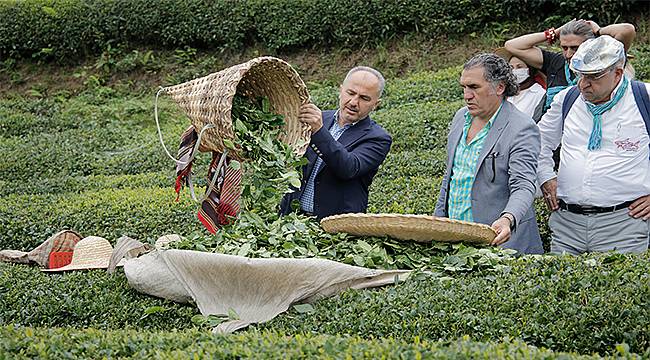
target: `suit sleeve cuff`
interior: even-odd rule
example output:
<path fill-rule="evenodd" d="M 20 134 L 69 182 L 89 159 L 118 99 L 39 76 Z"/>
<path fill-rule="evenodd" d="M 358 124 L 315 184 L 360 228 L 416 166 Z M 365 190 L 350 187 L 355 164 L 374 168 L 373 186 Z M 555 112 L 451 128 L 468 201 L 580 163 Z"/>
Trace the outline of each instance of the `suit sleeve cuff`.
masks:
<path fill-rule="evenodd" d="M 545 172 L 538 174 L 539 187 L 540 186 L 541 186 L 548 181 L 553 179 L 557 178 L 557 174 L 555 172 L 551 171 L 549 172 Z"/>
<path fill-rule="evenodd" d="M 517 221 L 516 222 L 516 218 L 513 214 L 509 212 L 505 212 L 501 213 L 500 217 L 504 217 L 510 220 L 510 228 L 511 230 L 515 230 Z"/>

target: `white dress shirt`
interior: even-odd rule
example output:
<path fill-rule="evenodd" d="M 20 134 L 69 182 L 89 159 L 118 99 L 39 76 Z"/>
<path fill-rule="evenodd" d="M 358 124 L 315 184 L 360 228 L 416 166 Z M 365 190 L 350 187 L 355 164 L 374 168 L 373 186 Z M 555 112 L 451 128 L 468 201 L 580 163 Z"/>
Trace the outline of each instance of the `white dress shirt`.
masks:
<path fill-rule="evenodd" d="M 541 184 L 555 177 L 552 153 L 561 141 L 560 165 L 557 176 L 558 180 L 557 196 L 567 203 L 605 207 L 618 204 L 650 194 L 650 140 L 643 120 L 636 104 L 630 83 L 619 103 L 602 115 L 602 148 L 591 152 L 587 148 L 593 125 L 593 117 L 589 111 L 582 96 L 578 97 L 568 113 L 562 130 L 562 104 L 569 88 L 557 94 L 550 108 L 538 124 L 541 136 L 541 150 L 538 168 L 538 179 Z M 650 90 L 649 84 L 645 84 L 649 94 Z M 622 82 L 611 93 L 614 94 Z"/>
<path fill-rule="evenodd" d="M 536 107 L 539 103 L 545 93 L 545 89 L 539 84 L 535 82 L 532 86 L 525 90 L 521 90 L 519 94 L 515 96 L 506 98 L 506 99 L 516 106 L 518 110 L 532 117 Z"/>

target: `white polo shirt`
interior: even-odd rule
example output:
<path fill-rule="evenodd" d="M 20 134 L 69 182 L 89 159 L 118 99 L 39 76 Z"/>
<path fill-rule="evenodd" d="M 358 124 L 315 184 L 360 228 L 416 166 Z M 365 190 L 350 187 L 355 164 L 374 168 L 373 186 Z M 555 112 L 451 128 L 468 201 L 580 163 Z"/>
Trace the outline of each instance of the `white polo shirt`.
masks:
<path fill-rule="evenodd" d="M 650 139 L 633 94 L 630 83 L 621 100 L 611 109 L 602 115 L 602 148 L 590 152 L 587 147 L 593 126 L 593 117 L 589 111 L 582 96 L 578 97 L 568 113 L 562 129 L 562 105 L 568 89 L 557 94 L 550 108 L 538 124 L 541 136 L 541 149 L 538 167 L 538 179 L 541 184 L 555 177 L 552 153 L 561 141 L 560 165 L 557 176 L 558 180 L 557 196 L 567 203 L 605 207 L 618 204 L 650 194 Z M 645 83 L 649 93 L 650 85 Z M 612 93 L 616 92 L 622 81 Z"/>

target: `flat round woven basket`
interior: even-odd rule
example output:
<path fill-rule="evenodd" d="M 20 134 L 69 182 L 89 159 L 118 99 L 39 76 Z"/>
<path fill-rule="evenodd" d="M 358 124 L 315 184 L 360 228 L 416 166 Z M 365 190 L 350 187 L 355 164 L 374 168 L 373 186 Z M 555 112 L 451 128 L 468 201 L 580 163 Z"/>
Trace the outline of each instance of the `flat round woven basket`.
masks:
<path fill-rule="evenodd" d="M 309 94 L 303 81 L 297 73 L 286 61 L 273 57 L 258 57 L 247 62 L 233 66 L 218 72 L 177 85 L 164 88 L 160 91 L 169 95 L 185 112 L 199 133 L 206 124 L 212 124 L 216 127 L 206 130 L 201 140 L 200 150 L 223 152 L 225 148 L 222 139 L 234 140 L 234 135 L 231 114 L 233 97 L 237 94 L 251 98 L 268 97 L 272 112 L 285 116 L 284 132 L 279 139 L 290 145 L 298 155 L 303 155 L 308 145 L 310 136 L 309 126 L 298 121 L 299 107 L 309 101 Z M 238 160 L 243 160 L 241 149 L 237 149 L 230 154 Z"/>
<path fill-rule="evenodd" d="M 488 244 L 495 238 L 496 234 L 490 226 L 486 225 L 425 215 L 393 214 L 378 214 L 350 213 L 326 217 L 321 220 L 321 225 L 324 230 L 331 233 L 345 232 L 352 235 L 365 236 L 387 236 L 398 239 L 425 242 L 435 241 L 456 243 L 461 242 L 466 242 L 478 244 Z"/>

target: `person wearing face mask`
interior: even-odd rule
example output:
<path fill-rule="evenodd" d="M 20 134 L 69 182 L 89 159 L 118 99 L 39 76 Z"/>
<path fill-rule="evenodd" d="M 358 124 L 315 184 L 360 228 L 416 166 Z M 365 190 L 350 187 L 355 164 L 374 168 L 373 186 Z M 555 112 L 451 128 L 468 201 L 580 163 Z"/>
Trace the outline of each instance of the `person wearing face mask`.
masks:
<path fill-rule="evenodd" d="M 538 106 L 533 116 L 534 121 L 538 122 L 550 106 L 555 95 L 567 87 L 576 85 L 577 77 L 569 68 L 569 64 L 572 57 L 583 42 L 603 35 L 608 35 L 623 43 L 627 53 L 636 34 L 634 25 L 625 23 L 617 24 L 601 27 L 593 21 L 575 19 L 566 23 L 559 28 L 550 28 L 542 32 L 528 34 L 509 40 L 505 44 L 505 49 L 531 67 L 538 69 L 546 76 L 548 85 L 545 98 Z M 563 53 L 557 53 L 541 49 L 538 45 L 545 42 L 551 45 L 558 39 Z"/>
<path fill-rule="evenodd" d="M 305 156 L 307 163 L 303 168 L 303 177 L 301 187 L 292 193 L 285 195 L 280 206 L 280 212 L 285 215 L 294 210 L 306 215 L 314 216 L 318 219 L 337 214 L 366 212 L 370 185 L 380 165 L 385 159 L 391 147 L 392 138 L 381 126 L 373 121 L 369 115 L 379 105 L 385 82 L 384 78 L 379 71 L 369 67 L 359 66 L 350 70 L 340 88 L 338 110 L 321 111 L 316 105 L 310 103 L 301 106 L 299 120 L 311 127 L 311 140 Z"/>
<path fill-rule="evenodd" d="M 517 95 L 507 98 L 507 100 L 514 104 L 520 111 L 532 117 L 537 105 L 544 96 L 545 92 L 545 85 L 538 75 L 536 69 L 531 69 L 520 59 L 511 54 L 503 48 L 499 48 L 494 52 L 509 62 L 520 89 Z"/>

